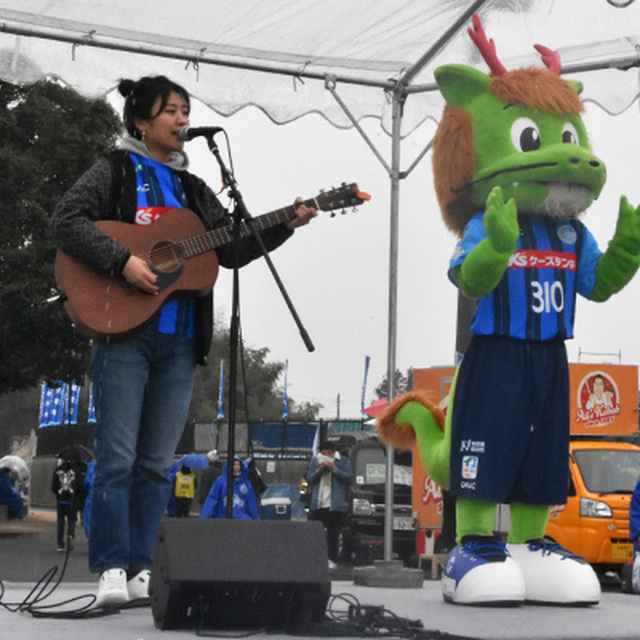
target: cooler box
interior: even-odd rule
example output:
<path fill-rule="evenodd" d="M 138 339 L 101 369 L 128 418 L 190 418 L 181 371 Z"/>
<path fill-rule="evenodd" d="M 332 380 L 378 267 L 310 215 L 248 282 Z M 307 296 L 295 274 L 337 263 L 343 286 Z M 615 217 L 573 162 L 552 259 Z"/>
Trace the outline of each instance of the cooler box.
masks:
<path fill-rule="evenodd" d="M 267 520 L 291 520 L 291 499 L 288 497 L 269 497 L 261 499 L 261 518 Z"/>

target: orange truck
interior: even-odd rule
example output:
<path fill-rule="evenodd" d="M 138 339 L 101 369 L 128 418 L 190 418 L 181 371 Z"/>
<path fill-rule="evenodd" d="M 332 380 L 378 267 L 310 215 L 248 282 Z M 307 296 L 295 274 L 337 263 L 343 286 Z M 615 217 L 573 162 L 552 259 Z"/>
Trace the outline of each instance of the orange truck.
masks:
<path fill-rule="evenodd" d="M 629 503 L 640 473 L 640 447 L 636 444 L 638 436 L 638 366 L 570 363 L 571 404 L 570 481 L 567 503 L 553 507 L 546 534 L 573 552 L 584 557 L 602 575 L 614 572 L 625 580 L 623 569 L 633 557 L 633 546 L 629 538 Z M 429 477 L 416 454 L 414 458 L 414 511 L 418 525 L 418 551 L 428 553 L 441 526 L 442 493 Z M 434 400 L 445 403 L 455 371 L 454 366 L 414 370 L 414 387 L 429 391 Z M 506 530 L 509 526 L 497 521 L 495 529 Z M 508 512 L 500 510 L 499 518 L 508 519 Z"/>
<path fill-rule="evenodd" d="M 636 444 L 638 433 L 638 366 L 598 365 L 580 363 L 570 365 L 571 400 L 570 485 L 566 504 L 553 507 L 546 534 L 575 553 L 584 557 L 602 575 L 612 572 L 622 576 L 623 568 L 633 557 L 633 546 L 629 538 L 629 504 L 640 473 L 640 447 Z"/>

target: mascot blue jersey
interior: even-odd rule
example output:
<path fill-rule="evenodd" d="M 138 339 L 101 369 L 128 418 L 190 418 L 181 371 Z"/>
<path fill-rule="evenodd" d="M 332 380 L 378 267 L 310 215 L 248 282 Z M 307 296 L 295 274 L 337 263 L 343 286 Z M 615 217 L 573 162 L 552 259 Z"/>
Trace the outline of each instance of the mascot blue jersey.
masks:
<path fill-rule="evenodd" d="M 538 340 L 566 339 L 573 337 L 576 293 L 588 298 L 594 286 L 596 266 L 602 254 L 589 230 L 580 221 L 573 219 L 557 219 L 541 216 L 519 217 L 520 232 L 517 249 L 511 257 L 507 270 L 497 287 L 488 295 L 478 300 L 478 307 L 471 331 L 480 335 L 504 335 L 519 339 Z M 455 269 L 461 265 L 468 253 L 487 236 L 483 224 L 484 213 L 478 213 L 471 219 L 450 263 L 449 276 L 455 284 Z"/>

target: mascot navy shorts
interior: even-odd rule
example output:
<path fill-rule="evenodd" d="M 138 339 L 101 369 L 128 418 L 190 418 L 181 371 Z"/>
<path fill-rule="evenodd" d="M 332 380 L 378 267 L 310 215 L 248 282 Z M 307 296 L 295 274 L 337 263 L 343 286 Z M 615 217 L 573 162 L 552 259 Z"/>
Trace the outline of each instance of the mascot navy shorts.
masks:
<path fill-rule="evenodd" d="M 517 503 L 544 505 L 565 503 L 568 488 L 569 422 L 569 376 L 565 345 L 561 339 L 546 342 L 519 340 L 504 336 L 480 336 L 474 335 L 461 364 L 453 402 L 450 484 L 451 491 L 457 496 L 497 503 Z"/>

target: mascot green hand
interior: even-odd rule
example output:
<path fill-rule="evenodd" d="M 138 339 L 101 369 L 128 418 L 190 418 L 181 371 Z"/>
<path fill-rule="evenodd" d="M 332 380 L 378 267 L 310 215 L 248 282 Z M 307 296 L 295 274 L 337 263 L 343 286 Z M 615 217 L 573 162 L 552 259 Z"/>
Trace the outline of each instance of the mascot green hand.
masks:
<path fill-rule="evenodd" d="M 611 240 L 607 249 L 599 261 L 596 270 L 596 281 L 589 299 L 600 302 L 607 300 L 611 295 L 621 290 L 631 279 L 636 272 L 640 263 L 640 207 L 634 209 L 623 195 L 620 204 L 620 208 L 615 235 Z"/>
<path fill-rule="evenodd" d="M 456 497 L 457 546 L 450 552 L 442 578 L 443 599 L 456 604 L 515 604 L 531 602 L 561 605 L 593 605 L 600 600 L 600 584 L 592 568 L 581 558 L 544 537 L 550 506 L 565 503 L 568 485 L 569 417 L 569 374 L 564 340 L 572 338 L 577 295 L 602 302 L 628 284 L 640 265 L 640 212 L 622 197 L 616 232 L 604 254 L 580 217 L 598 197 L 606 181 L 606 167 L 591 150 L 582 117 L 581 84 L 560 79 L 560 57 L 548 48 L 536 45 L 547 68 L 506 70 L 498 60 L 494 43 L 487 38 L 476 15 L 469 33 L 491 69 L 490 75 L 462 65 L 445 65 L 434 72 L 446 106 L 432 146 L 435 186 L 444 221 L 460 238 L 449 267 L 449 278 L 465 295 L 478 299 L 470 344 L 458 369 L 446 417 L 421 392 L 411 392 L 394 400 L 379 419 L 380 438 L 401 449 L 417 448 L 429 474 Z M 500 503 L 509 504 L 511 517 L 507 543 L 493 534 L 494 515 Z"/>
<path fill-rule="evenodd" d="M 497 186 L 489 193 L 484 219 L 484 227 L 487 237 L 478 244 L 469 254 L 459 270 L 457 281 L 459 287 L 467 296 L 478 298 L 488 294 L 494 289 L 502 278 L 517 244 L 517 240 L 519 233 L 515 200 L 511 199 L 505 204 L 503 200 L 501 187 Z"/>

